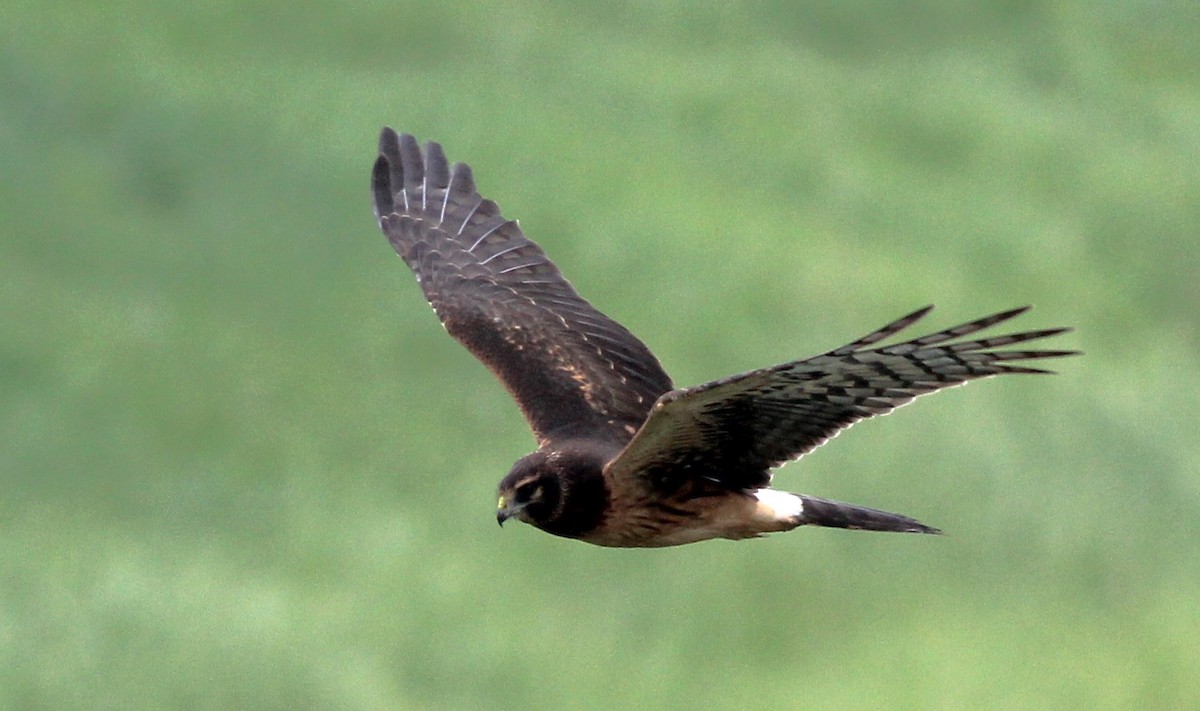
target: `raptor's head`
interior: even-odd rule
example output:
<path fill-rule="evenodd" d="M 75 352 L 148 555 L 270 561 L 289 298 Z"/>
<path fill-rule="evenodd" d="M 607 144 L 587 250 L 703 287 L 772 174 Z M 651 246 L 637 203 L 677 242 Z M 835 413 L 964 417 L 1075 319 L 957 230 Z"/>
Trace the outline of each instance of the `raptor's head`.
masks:
<path fill-rule="evenodd" d="M 554 518 L 561 501 L 563 490 L 561 473 L 546 453 L 538 451 L 517 461 L 510 473 L 498 484 L 498 496 L 497 521 L 502 525 L 508 518 L 514 518 L 539 527 Z"/>
<path fill-rule="evenodd" d="M 499 484 L 497 518 L 499 524 L 513 517 L 552 534 L 574 538 L 584 537 L 600 523 L 609 504 L 609 497 L 603 476 L 603 465 L 611 455 L 610 445 L 578 446 L 572 443 L 568 446 L 542 449 L 517 461 L 510 472 Z"/>

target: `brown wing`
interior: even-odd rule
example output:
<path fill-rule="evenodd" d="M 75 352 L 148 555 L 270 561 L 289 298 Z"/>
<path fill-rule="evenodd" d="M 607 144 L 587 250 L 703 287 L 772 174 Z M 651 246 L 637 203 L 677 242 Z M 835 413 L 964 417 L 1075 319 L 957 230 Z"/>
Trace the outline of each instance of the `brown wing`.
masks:
<path fill-rule="evenodd" d="M 496 203 L 479 196 L 469 167 L 460 163 L 450 168 L 439 145 L 429 141 L 422 152 L 414 138 L 383 129 L 372 181 L 375 211 L 381 229 L 415 275 L 428 300 L 449 333 L 491 369 L 513 395 L 540 442 L 584 430 L 593 435 L 608 432 L 626 442 L 640 426 L 657 398 L 672 387 L 671 381 L 649 349 L 621 325 L 609 319 L 581 298 L 539 247 L 525 237 L 515 221 L 504 220 Z"/>
<path fill-rule="evenodd" d="M 670 391 L 655 405 L 649 418 L 623 452 L 608 467 L 609 476 L 661 486 L 677 486 L 682 480 L 703 477 L 733 488 L 757 488 L 770 483 L 770 468 L 802 456 L 861 419 L 890 412 L 922 395 L 977 379 L 1005 373 L 1045 373 L 1049 371 L 1009 363 L 1019 361 L 1075 355 L 1075 351 L 1044 350 L 996 351 L 992 349 L 1057 335 L 1070 329 L 1060 328 L 1025 332 L 955 343 L 949 342 L 1017 316 L 1030 307 L 1002 312 L 929 335 L 887 347 L 868 348 L 918 321 L 933 308 L 928 306 L 843 347 L 815 357 L 746 373 L 692 388 Z"/>

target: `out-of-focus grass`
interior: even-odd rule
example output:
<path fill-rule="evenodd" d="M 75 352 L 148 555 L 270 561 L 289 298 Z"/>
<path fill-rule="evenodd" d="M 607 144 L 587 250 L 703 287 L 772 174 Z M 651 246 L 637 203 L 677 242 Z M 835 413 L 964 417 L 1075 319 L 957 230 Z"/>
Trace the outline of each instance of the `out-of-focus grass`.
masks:
<path fill-rule="evenodd" d="M 0 708 L 947 708 L 1186 708 L 1200 704 L 1200 509 L 1197 290 L 1200 187 L 1196 18 L 1189 5 L 850 3 L 729 5 L 720 3 L 343 5 L 13 4 L 3 14 L 0 48 L 0 313 Z M 806 531 L 745 544 L 717 542 L 667 551 L 607 551 L 491 523 L 492 485 L 532 443 L 509 398 L 441 329 L 372 223 L 365 185 L 377 129 L 385 123 L 443 143 L 451 159 L 471 162 L 482 189 L 541 242 L 582 292 L 645 339 L 682 385 L 825 350 L 931 300 L 935 327 L 1032 300 L 1040 306 L 1022 325 L 1080 327 L 1061 344 L 1088 350 L 1054 378 L 1004 379 L 941 395 L 884 422 L 868 423 L 781 474 L 778 485 L 907 512 L 950 531 L 941 539 Z"/>

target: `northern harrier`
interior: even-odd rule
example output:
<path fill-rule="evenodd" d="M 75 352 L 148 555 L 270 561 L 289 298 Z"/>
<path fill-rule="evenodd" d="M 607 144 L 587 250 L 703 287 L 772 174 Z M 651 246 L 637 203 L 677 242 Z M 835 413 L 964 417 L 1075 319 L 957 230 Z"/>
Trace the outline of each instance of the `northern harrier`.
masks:
<path fill-rule="evenodd" d="M 497 204 L 479 195 L 468 165 L 449 165 L 438 143 L 428 142 L 422 151 L 413 137 L 384 128 L 372 177 L 374 208 L 381 229 L 412 271 L 447 331 L 495 373 L 516 400 L 537 439 L 538 449 L 518 461 L 499 484 L 498 522 L 514 517 L 549 533 L 605 546 L 646 547 L 679 545 L 712 538 L 740 539 L 811 525 L 883 531 L 937 533 L 936 529 L 902 515 L 769 488 L 772 468 L 806 454 L 858 420 L 888 412 L 924 394 L 997 374 L 1050 372 L 1014 363 L 1077 354 L 1062 350 L 993 350 L 1061 334 L 1070 329 L 1056 328 L 966 340 L 960 339 L 1015 317 L 1029 307 L 1005 311 L 929 335 L 887 346 L 877 345 L 925 316 L 933 307 L 922 308 L 851 343 L 821 355 L 744 373 L 690 388 L 678 389 L 643 342 L 581 298 L 539 246 L 525 237 L 516 222 L 503 219 Z"/>

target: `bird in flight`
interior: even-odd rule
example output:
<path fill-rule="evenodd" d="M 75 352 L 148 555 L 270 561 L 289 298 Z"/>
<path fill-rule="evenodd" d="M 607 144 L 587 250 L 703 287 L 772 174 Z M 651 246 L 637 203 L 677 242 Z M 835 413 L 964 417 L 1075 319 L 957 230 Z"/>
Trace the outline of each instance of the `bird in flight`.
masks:
<path fill-rule="evenodd" d="M 921 337 L 887 345 L 879 345 L 928 314 L 927 306 L 828 353 L 735 375 L 679 390 L 644 343 L 581 297 L 537 244 L 525 237 L 517 222 L 504 219 L 496 203 L 479 195 L 469 166 L 459 163 L 450 166 L 439 144 L 428 141 L 422 149 L 413 137 L 384 128 L 372 176 L 373 205 L 380 228 L 411 270 L 446 330 L 495 373 L 515 399 L 537 439 L 537 450 L 517 461 L 498 486 L 498 522 L 514 517 L 549 533 L 603 546 L 652 547 L 680 545 L 713 538 L 744 539 L 809 525 L 880 531 L 939 533 L 936 529 L 904 515 L 770 488 L 773 468 L 806 454 L 857 421 L 889 412 L 924 394 L 998 374 L 1050 372 L 1019 363 L 1078 354 L 1067 350 L 995 350 L 1066 333 L 1064 327 L 984 337 L 974 334 L 1024 313 L 1029 307 L 1008 310 Z"/>

